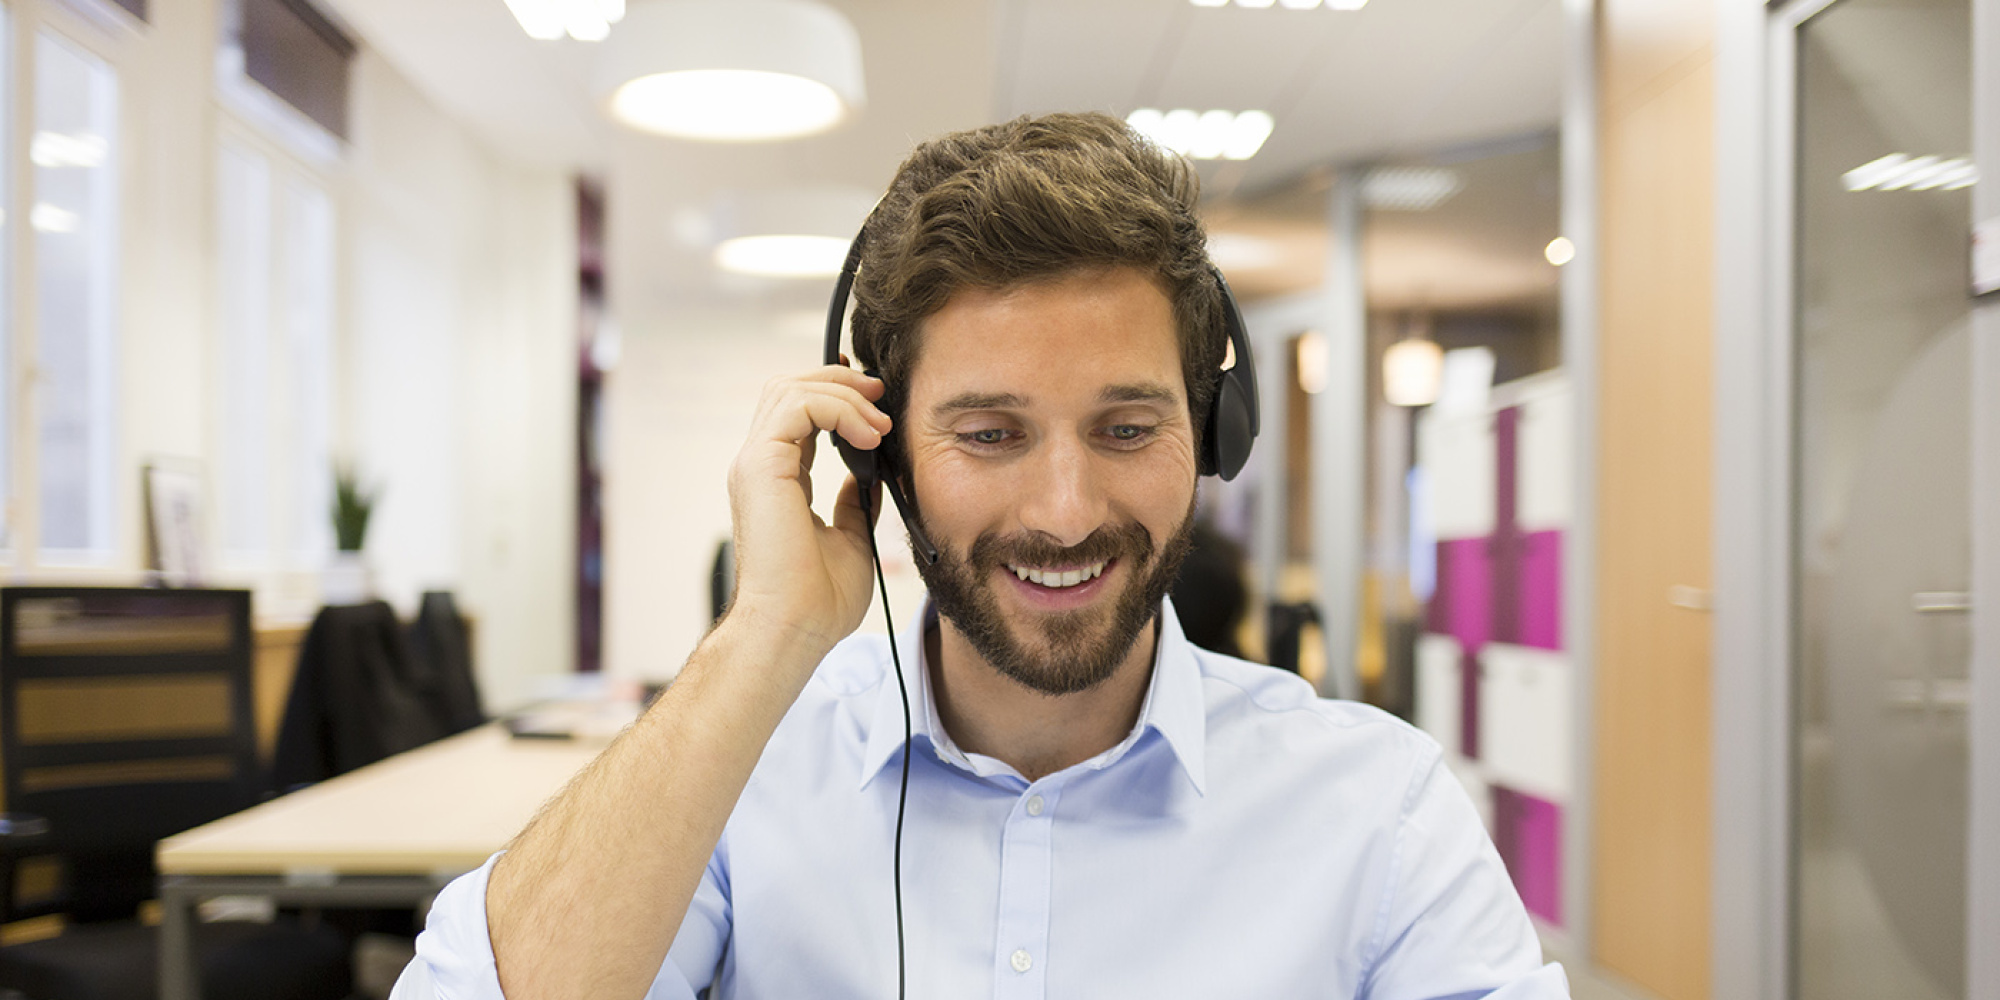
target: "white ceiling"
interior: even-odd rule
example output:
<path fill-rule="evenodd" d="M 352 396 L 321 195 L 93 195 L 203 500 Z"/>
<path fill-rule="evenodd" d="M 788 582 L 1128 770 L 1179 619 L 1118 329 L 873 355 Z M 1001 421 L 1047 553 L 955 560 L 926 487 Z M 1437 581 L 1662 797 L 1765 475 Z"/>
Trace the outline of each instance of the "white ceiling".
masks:
<path fill-rule="evenodd" d="M 1327 164 L 1401 158 L 1478 139 L 1551 130 L 1560 110 L 1562 17 L 1560 0 L 1373 0 L 1361 11 L 1195 8 L 1186 0 L 827 0 L 852 18 L 862 38 L 869 102 L 859 118 L 826 135 L 791 142 L 724 147 L 635 135 L 603 122 L 589 90 L 594 46 L 576 41 L 536 42 L 523 35 L 500 0 L 327 0 L 339 16 L 414 83 L 504 157 L 526 164 L 578 170 L 605 178 L 610 195 L 613 267 L 619 254 L 647 261 L 623 293 L 659 293 L 676 301 L 754 292 L 785 307 L 805 308 L 825 290 L 719 281 L 684 224 L 730 190 L 810 183 L 879 190 L 913 141 L 1021 113 L 1097 108 L 1121 115 L 1138 106 L 1268 110 L 1278 122 L 1264 150 L 1250 162 L 1202 167 L 1209 194 L 1225 200 L 1280 190 Z"/>

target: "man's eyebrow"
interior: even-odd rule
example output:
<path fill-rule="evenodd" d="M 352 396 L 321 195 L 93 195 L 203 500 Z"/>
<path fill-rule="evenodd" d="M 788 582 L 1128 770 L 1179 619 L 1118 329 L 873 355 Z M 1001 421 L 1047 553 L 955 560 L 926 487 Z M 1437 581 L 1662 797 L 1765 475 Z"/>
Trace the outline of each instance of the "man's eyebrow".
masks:
<path fill-rule="evenodd" d="M 1018 409 L 1027 406 L 1027 400 L 1022 396 L 1011 393 L 994 393 L 964 392 L 937 405 L 933 412 L 941 414 L 964 411 L 998 409 Z"/>
<path fill-rule="evenodd" d="M 1105 403 L 1132 403 L 1153 402 L 1177 405 L 1181 402 L 1179 395 L 1163 384 L 1156 382 L 1141 382 L 1118 384 L 1107 387 L 1100 393 L 1100 400 Z"/>

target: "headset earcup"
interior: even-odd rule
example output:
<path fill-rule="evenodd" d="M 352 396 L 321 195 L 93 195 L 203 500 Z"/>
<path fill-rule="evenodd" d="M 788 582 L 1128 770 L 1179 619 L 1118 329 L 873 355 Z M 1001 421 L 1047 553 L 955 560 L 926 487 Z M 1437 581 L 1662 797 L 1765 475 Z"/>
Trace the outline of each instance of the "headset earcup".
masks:
<path fill-rule="evenodd" d="M 1208 417 L 1203 451 L 1201 474 L 1215 475 L 1226 481 L 1233 479 L 1247 462 L 1255 436 L 1250 399 L 1242 382 L 1232 369 L 1221 374 Z"/>

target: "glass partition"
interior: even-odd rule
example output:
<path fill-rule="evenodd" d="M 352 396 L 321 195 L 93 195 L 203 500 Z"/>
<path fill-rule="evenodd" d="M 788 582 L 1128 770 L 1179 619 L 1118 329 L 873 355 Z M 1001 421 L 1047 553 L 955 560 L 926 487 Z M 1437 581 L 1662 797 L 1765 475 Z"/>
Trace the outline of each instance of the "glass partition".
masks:
<path fill-rule="evenodd" d="M 1955 1000 L 1965 996 L 1970 534 L 1970 349 L 1967 256 L 1971 184 L 1969 0 L 1842 0 L 1803 24 L 1798 37 L 1796 465 L 1795 878 L 1797 995 L 1805 1000 Z"/>

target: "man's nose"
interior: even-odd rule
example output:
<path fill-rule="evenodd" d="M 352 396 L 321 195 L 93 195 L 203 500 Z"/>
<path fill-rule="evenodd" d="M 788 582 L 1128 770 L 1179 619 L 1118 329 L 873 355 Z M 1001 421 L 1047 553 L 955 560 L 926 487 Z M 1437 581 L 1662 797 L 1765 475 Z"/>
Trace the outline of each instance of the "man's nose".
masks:
<path fill-rule="evenodd" d="M 1044 534 L 1063 546 L 1077 545 L 1105 523 L 1108 511 L 1103 470 L 1086 442 L 1064 435 L 1057 435 L 1044 440 L 1021 471 L 1019 516 L 1023 528 Z"/>

